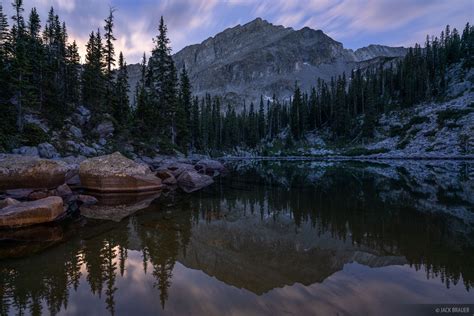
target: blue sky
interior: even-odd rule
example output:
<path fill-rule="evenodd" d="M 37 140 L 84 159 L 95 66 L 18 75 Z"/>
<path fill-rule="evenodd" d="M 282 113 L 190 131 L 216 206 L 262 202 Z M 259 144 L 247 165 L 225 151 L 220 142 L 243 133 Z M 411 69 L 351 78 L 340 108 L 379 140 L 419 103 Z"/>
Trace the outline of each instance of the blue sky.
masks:
<path fill-rule="evenodd" d="M 37 7 L 44 23 L 48 9 L 53 6 L 62 20 L 66 21 L 71 39 L 76 39 L 83 54 L 88 36 L 92 29 L 102 28 L 110 6 L 116 8 L 116 51 L 123 51 L 128 63 L 134 63 L 139 61 L 144 51 L 148 53 L 153 46 L 152 39 L 156 34 L 159 17 L 163 15 L 168 26 L 171 43 L 174 53 L 187 45 L 199 43 L 228 27 L 249 22 L 257 17 L 261 17 L 274 24 L 283 25 L 299 29 L 305 26 L 322 30 L 334 39 L 343 43 L 345 47 L 355 49 L 371 44 L 382 44 L 396 46 L 410 46 L 417 42 L 423 43 L 427 34 L 438 35 L 441 29 L 447 24 L 462 30 L 466 22 L 474 22 L 474 0 L 305 0 L 300 1 L 284 0 L 262 1 L 248 0 L 125 0 L 24 0 L 26 17 L 33 6 Z M 12 15 L 10 0 L 1 0 L 5 11 Z"/>

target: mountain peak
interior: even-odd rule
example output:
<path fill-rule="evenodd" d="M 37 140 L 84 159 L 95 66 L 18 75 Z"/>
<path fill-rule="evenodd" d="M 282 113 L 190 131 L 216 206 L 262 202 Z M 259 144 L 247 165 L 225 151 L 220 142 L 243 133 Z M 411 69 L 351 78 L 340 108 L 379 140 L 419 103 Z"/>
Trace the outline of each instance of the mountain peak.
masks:
<path fill-rule="evenodd" d="M 374 45 L 355 51 L 345 49 L 341 43 L 336 41 L 322 31 L 312 29 L 307 26 L 297 30 L 279 25 L 275 25 L 259 17 L 242 25 L 237 25 L 221 32 L 199 44 L 188 46 L 173 56 L 175 63 L 179 69 L 185 63 L 194 92 L 197 96 L 207 93 L 224 96 L 225 102 L 236 104 L 243 104 L 243 100 L 250 101 L 258 101 L 261 94 L 268 96 L 275 95 L 283 100 L 292 94 L 295 81 L 299 81 L 303 90 L 313 86 L 318 78 L 327 80 L 344 72 L 348 73 L 357 66 L 356 63 L 380 56 L 403 56 L 403 50 Z"/>

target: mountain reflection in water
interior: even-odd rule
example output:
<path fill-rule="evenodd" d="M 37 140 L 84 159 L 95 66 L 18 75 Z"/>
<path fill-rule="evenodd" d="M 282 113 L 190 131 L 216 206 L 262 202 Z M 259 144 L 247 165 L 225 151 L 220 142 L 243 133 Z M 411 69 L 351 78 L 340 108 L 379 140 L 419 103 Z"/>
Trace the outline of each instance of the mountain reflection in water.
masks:
<path fill-rule="evenodd" d="M 100 315 L 107 311 L 112 314 L 176 314 L 211 315 L 236 314 L 251 315 L 288 313 L 293 314 L 397 314 L 401 304 L 422 303 L 472 303 L 474 275 L 474 164 L 463 162 L 392 162 L 388 164 L 305 162 L 246 162 L 234 164 L 230 175 L 204 191 L 188 195 L 161 197 L 145 209 L 119 222 L 83 219 L 58 225 L 32 228 L 27 233 L 41 241 L 4 241 L 0 243 L 0 305 L 0 314 L 40 313 Z M 0 231 L 0 239 L 7 239 L 5 231 Z"/>

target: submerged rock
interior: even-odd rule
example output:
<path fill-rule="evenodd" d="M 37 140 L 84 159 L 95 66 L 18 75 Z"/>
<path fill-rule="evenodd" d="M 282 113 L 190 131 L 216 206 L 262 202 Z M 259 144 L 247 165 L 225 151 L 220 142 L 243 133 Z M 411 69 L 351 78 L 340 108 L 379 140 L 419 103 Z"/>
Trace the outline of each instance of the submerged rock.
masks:
<path fill-rule="evenodd" d="M 95 219 L 109 220 L 118 222 L 123 219 L 137 212 L 150 206 L 151 202 L 160 196 L 160 192 L 149 192 L 145 193 L 139 194 L 134 193 L 116 194 L 103 194 L 97 195 L 98 204 L 94 205 L 89 205 L 85 204 L 79 208 L 82 216 Z"/>
<path fill-rule="evenodd" d="M 78 195 L 77 200 L 78 201 L 82 203 L 84 205 L 92 205 L 97 204 L 98 200 L 93 196 L 81 194 L 82 195 Z"/>
<path fill-rule="evenodd" d="M 63 201 L 60 197 L 52 196 L 54 197 L 49 197 L 35 201 L 18 203 L 6 207 L 0 210 L 0 227 L 18 227 L 50 222 L 55 220 L 59 217 L 64 214 Z"/>
<path fill-rule="evenodd" d="M 28 156 L 8 155 L 0 160 L 0 190 L 23 188 L 55 188 L 64 183 L 68 167 L 66 163 L 59 161 L 48 160 L 37 157 Z"/>
<path fill-rule="evenodd" d="M 136 163 L 117 152 L 112 154 L 93 158 L 85 160 L 80 164 L 79 173 L 81 184 L 86 189 L 103 192 L 132 192 L 153 191 L 160 190 L 162 186 L 161 180 L 152 173 L 148 166 Z"/>
<path fill-rule="evenodd" d="M 200 174 L 195 171 L 183 171 L 177 179 L 179 187 L 188 193 L 201 189 L 213 183 L 212 177 L 206 175 Z"/>

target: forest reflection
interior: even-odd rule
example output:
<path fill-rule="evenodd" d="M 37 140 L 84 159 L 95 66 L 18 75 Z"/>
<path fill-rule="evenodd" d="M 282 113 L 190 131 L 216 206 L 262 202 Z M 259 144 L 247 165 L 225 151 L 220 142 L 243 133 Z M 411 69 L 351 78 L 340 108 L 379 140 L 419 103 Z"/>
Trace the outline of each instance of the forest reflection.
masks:
<path fill-rule="evenodd" d="M 161 197 L 146 209 L 118 223 L 106 221 L 80 219 L 60 226 L 37 227 L 34 233 L 43 237 L 41 242 L 1 241 L 0 249 L 0 314 L 22 314 L 26 312 L 36 315 L 48 312 L 54 315 L 67 308 L 70 297 L 85 283 L 92 294 L 102 298 L 109 313 L 115 314 L 118 279 L 126 274 L 130 251 L 140 253 L 143 272 L 154 279 L 153 287 L 164 310 L 168 299 L 176 263 L 199 270 L 228 284 L 261 295 L 269 290 L 298 282 L 304 285 L 319 283 L 342 268 L 345 263 L 356 261 L 372 268 L 397 264 L 408 264 L 414 269 L 424 271 L 427 279 L 438 278 L 448 287 L 461 283 L 468 292 L 474 286 L 474 234 L 472 216 L 473 166 L 465 163 L 417 167 L 418 173 L 402 166 L 338 164 L 266 163 L 234 165 L 230 175 L 206 190 L 189 196 Z"/>

